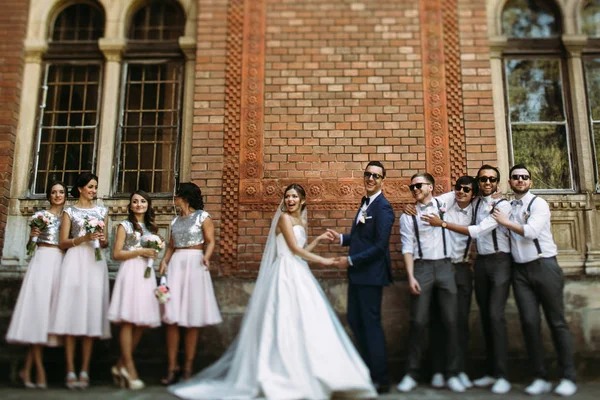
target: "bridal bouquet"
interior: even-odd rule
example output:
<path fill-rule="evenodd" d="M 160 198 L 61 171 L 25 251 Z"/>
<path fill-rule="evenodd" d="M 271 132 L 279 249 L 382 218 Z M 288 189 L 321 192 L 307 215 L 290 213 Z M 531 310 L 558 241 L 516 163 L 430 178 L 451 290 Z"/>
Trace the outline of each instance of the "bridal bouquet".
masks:
<path fill-rule="evenodd" d="M 169 301 L 170 297 L 169 289 L 167 285 L 167 280 L 165 275 L 164 275 L 162 276 L 161 276 L 159 285 L 155 290 L 155 294 L 160 304 L 164 304 Z"/>
<path fill-rule="evenodd" d="M 103 230 L 104 226 L 104 221 L 98 219 L 94 217 L 85 217 L 84 227 L 87 233 L 94 233 Z M 98 239 L 93 240 L 93 244 L 95 255 L 95 260 L 98 261 L 102 260 L 102 257 L 100 249 L 100 243 Z"/>
<path fill-rule="evenodd" d="M 45 216 L 43 212 L 36 212 L 32 217 L 28 225 L 32 228 L 36 227 L 41 231 L 48 227 L 50 220 Z M 30 256 L 33 254 L 37 245 L 38 237 L 36 236 L 31 238 L 31 240 L 27 246 L 27 255 Z"/>
<path fill-rule="evenodd" d="M 157 251 L 161 251 L 164 247 L 164 240 L 160 236 L 156 235 L 149 235 L 143 237 L 141 243 L 142 247 L 147 248 L 153 249 Z M 147 258 L 147 266 L 144 273 L 144 278 L 150 278 L 151 273 L 151 269 L 154 261 L 152 258 Z"/>

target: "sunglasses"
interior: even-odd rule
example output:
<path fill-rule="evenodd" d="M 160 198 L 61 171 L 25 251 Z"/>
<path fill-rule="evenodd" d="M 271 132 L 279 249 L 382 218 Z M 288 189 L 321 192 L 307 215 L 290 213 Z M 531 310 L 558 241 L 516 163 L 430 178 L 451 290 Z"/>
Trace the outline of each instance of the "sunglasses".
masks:
<path fill-rule="evenodd" d="M 429 183 L 416 183 L 418 184 L 413 184 L 409 185 L 409 187 L 410 191 L 414 191 L 416 189 L 421 189 L 423 185 L 432 185 Z"/>
<path fill-rule="evenodd" d="M 495 177 L 491 177 L 483 176 L 478 178 L 478 181 L 482 183 L 487 183 L 488 181 L 492 183 L 496 183 L 498 180 L 499 179 Z"/>
<path fill-rule="evenodd" d="M 514 181 L 521 179 L 524 181 L 528 181 L 530 178 L 530 176 L 528 175 L 521 175 L 515 174 L 511 176 L 512 180 L 516 180 Z"/>
<path fill-rule="evenodd" d="M 460 191 L 462 190 L 463 192 L 468 194 L 469 193 L 472 191 L 472 188 L 467 186 L 456 185 L 455 188 L 456 191 Z"/>
<path fill-rule="evenodd" d="M 376 180 L 383 178 L 383 175 L 378 174 L 376 173 L 364 172 L 364 178 L 368 179 L 372 177 Z"/>

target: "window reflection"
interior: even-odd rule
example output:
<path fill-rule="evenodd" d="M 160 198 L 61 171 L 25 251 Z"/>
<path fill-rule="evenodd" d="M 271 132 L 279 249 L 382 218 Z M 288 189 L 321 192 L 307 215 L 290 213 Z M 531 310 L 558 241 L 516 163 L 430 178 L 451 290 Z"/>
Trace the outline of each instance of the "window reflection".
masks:
<path fill-rule="evenodd" d="M 600 37 L 600 0 L 589 0 L 585 5 L 582 10 L 582 33 L 594 37 Z"/>
<path fill-rule="evenodd" d="M 508 89 L 510 109 L 510 116 L 512 121 L 564 121 L 560 67 L 559 60 L 546 59 L 534 60 L 513 59 L 506 62 L 506 72 L 508 79 Z"/>
<path fill-rule="evenodd" d="M 548 0 L 509 0 L 506 5 L 502 14 L 502 24 L 503 34 L 511 38 L 547 38 L 558 37 L 560 33 L 560 28 L 559 24 L 560 18 L 559 14 Z"/>
<path fill-rule="evenodd" d="M 596 177 L 597 189 L 600 190 L 600 58 L 592 58 L 585 61 L 586 83 L 588 94 L 588 101 L 590 120 L 592 131 L 592 139 L 595 152 L 596 170 Z"/>
<path fill-rule="evenodd" d="M 524 59 L 506 58 L 505 63 L 510 129 L 513 163 L 523 163 L 530 166 L 536 189 L 573 189 L 570 157 L 568 143 L 568 127 L 564 110 L 561 60 L 552 58 Z"/>
<path fill-rule="evenodd" d="M 536 189 L 571 189 L 570 164 L 567 141 L 566 125 L 536 124 L 513 124 L 512 129 L 513 152 L 514 164 L 522 163 L 528 166 L 534 180 Z"/>

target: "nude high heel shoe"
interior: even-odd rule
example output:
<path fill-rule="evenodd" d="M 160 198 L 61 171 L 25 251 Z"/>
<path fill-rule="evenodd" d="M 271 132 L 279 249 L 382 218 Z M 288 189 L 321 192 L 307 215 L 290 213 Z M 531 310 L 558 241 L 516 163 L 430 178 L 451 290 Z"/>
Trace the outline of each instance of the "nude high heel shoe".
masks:
<path fill-rule="evenodd" d="M 124 367 L 121 367 L 120 370 L 121 375 L 126 382 L 129 389 L 134 390 L 139 390 L 145 388 L 145 386 L 144 382 L 140 379 L 131 380 L 131 379 L 127 371 Z"/>

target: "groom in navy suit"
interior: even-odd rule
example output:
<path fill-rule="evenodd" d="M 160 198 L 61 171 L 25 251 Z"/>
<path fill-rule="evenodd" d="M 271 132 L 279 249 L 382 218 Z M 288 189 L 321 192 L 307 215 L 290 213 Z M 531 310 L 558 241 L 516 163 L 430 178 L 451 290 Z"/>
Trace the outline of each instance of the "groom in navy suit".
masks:
<path fill-rule="evenodd" d="M 364 172 L 364 183 L 366 195 L 362 200 L 361 206 L 353 222 L 350 234 L 343 234 L 330 230 L 332 241 L 349 247 L 349 256 L 339 257 L 337 261 L 338 266 L 347 268 L 349 281 L 347 300 L 347 318 L 363 358 L 370 371 L 373 382 L 380 393 L 389 391 L 389 379 L 384 334 L 381 322 L 381 310 L 383 287 L 389 285 L 392 281 L 389 241 L 394 220 L 393 208 L 382 193 L 382 187 L 386 174 L 384 166 L 378 161 L 370 161 Z"/>

